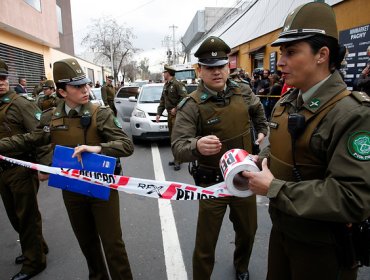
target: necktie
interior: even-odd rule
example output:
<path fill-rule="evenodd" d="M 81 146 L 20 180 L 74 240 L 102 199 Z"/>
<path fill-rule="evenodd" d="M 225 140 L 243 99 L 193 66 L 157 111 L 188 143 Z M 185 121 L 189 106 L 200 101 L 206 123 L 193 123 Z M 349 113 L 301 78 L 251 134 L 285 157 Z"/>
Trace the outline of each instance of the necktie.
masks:
<path fill-rule="evenodd" d="M 78 115 L 77 111 L 73 109 L 71 109 L 68 114 L 68 117 L 74 117 Z"/>

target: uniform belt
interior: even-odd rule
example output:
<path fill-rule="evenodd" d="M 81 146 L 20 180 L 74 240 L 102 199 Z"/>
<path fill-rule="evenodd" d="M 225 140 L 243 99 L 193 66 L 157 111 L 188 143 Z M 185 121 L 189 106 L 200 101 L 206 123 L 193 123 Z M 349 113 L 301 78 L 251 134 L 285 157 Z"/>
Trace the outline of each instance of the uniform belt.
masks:
<path fill-rule="evenodd" d="M 199 166 L 198 170 L 197 170 L 199 178 L 202 182 L 209 183 L 215 182 L 216 183 L 223 181 L 223 177 L 221 171 L 217 169 L 202 167 L 204 166 Z"/>

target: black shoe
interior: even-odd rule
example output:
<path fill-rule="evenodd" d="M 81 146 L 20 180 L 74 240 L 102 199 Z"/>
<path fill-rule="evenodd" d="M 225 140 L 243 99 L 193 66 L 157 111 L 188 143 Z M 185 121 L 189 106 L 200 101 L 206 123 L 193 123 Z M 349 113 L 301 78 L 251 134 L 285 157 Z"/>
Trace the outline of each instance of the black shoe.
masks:
<path fill-rule="evenodd" d="M 31 273 L 25 273 L 21 272 L 21 271 L 12 277 L 11 280 L 27 280 L 32 278 L 41 272 L 46 268 L 46 265 L 43 266 L 43 267 Z"/>
<path fill-rule="evenodd" d="M 171 161 L 167 164 L 170 166 L 174 166 L 175 164 L 175 162 L 173 161 Z"/>
<path fill-rule="evenodd" d="M 22 264 L 26 259 L 27 258 L 23 255 L 19 255 L 21 256 L 17 256 L 15 259 L 15 264 Z"/>
<path fill-rule="evenodd" d="M 247 271 L 245 272 L 237 272 L 236 275 L 236 280 L 249 280 L 249 272 Z"/>
<path fill-rule="evenodd" d="M 175 163 L 174 166 L 174 170 L 177 171 L 181 169 L 181 167 L 179 163 Z"/>

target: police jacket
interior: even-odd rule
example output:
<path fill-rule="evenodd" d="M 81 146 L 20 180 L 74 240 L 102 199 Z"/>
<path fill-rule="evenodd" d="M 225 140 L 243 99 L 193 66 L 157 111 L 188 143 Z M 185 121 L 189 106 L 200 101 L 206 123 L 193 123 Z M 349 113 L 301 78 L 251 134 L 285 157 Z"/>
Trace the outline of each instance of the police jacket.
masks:
<path fill-rule="evenodd" d="M 134 148 L 132 142 L 122 130 L 121 126 L 116 118 L 112 114 L 110 109 L 104 106 L 96 107 L 90 102 L 82 106 L 78 115 L 72 118 L 67 116 L 65 110 L 65 104 L 64 99 L 56 108 L 43 112 L 39 125 L 36 130 L 30 133 L 12 136 L 10 139 L 0 141 L 0 152 L 14 150 L 22 150 L 29 146 L 35 147 L 40 145 L 53 144 L 63 145 L 72 147 L 80 144 L 84 144 L 85 139 L 87 145 L 99 145 L 102 147 L 101 154 L 116 157 L 122 157 L 132 155 Z M 52 153 L 44 153 L 39 155 L 41 164 L 51 165 Z M 91 118 L 85 138 L 83 126 L 81 120 L 84 116 Z"/>
<path fill-rule="evenodd" d="M 310 99 L 301 108 L 297 108 L 296 103 L 298 90 L 289 91 L 275 106 L 270 123 L 270 168 L 275 177 L 271 184 L 267 195 L 270 199 L 269 210 L 274 227 L 295 239 L 316 244 L 334 244 L 333 223 L 359 222 L 370 216 L 370 99 L 364 94 L 348 91 L 338 72 L 334 72 L 317 90 Z M 292 176 L 292 153 L 291 138 L 288 132 L 287 118 L 289 114 L 296 112 L 304 115 L 306 120 L 305 129 L 296 141 L 296 162 L 302 176 L 302 181 L 294 182 Z"/>
<path fill-rule="evenodd" d="M 35 105 L 32 98 L 30 98 L 18 95 L 15 91 L 10 90 L 4 95 L 0 97 L 0 139 L 12 136 L 17 134 L 21 134 L 34 131 L 38 125 L 40 120 L 41 112 L 39 108 Z M 25 153 L 28 149 L 29 152 L 35 150 L 29 147 L 24 151 L 15 151 L 11 149 L 7 151 L 7 155 L 11 157 L 15 157 L 19 159 L 30 159 L 25 157 Z M 1 146 L 0 150 L 3 151 Z"/>
<path fill-rule="evenodd" d="M 204 86 L 203 81 L 199 84 L 197 90 L 179 104 L 175 123 L 172 134 L 172 150 L 176 157 L 183 162 L 188 162 L 196 160 L 208 167 L 218 168 L 218 161 L 224 152 L 232 148 L 239 148 L 250 149 L 251 145 L 251 138 L 250 131 L 251 121 L 253 121 L 256 131 L 267 135 L 267 124 L 263 108 L 258 97 L 253 94 L 249 86 L 245 84 L 241 84 L 228 80 L 226 89 L 222 97 L 215 94 L 207 90 Z M 214 134 L 222 140 L 222 150 L 219 154 L 212 156 L 203 156 L 197 151 L 196 144 L 197 140 L 203 136 Z"/>
<path fill-rule="evenodd" d="M 178 105 L 181 100 L 185 97 L 186 97 L 187 93 L 185 86 L 180 82 L 176 80 L 177 79 L 173 77 L 171 80 L 166 82 L 164 86 L 160 101 L 160 103 L 157 109 L 157 115 L 162 115 L 162 114 L 165 109 L 169 112 Z"/>

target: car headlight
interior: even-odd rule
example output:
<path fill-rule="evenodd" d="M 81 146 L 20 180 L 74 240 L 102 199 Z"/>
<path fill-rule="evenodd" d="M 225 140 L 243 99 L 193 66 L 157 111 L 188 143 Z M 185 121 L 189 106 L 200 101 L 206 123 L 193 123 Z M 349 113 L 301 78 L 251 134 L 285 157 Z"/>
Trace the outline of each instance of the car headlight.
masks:
<path fill-rule="evenodd" d="M 137 109 L 134 109 L 132 113 L 133 116 L 140 118 L 146 118 L 145 112 L 141 110 Z"/>

